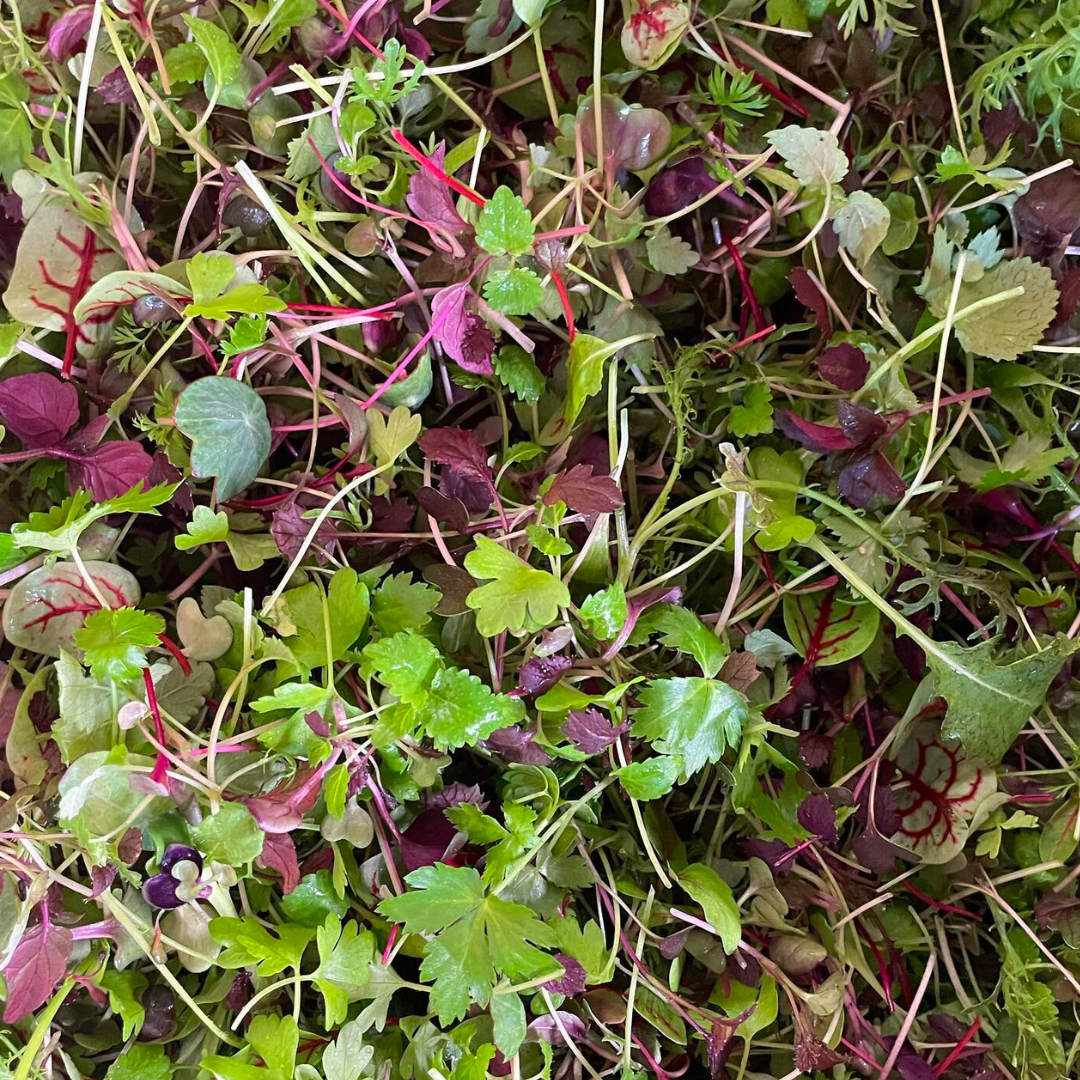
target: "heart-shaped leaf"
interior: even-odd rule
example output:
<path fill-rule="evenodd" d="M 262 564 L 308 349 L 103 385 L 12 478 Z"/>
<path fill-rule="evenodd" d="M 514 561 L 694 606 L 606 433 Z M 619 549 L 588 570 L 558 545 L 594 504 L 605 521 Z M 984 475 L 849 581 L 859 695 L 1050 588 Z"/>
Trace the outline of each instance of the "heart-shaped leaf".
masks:
<path fill-rule="evenodd" d="M 233 640 L 232 627 L 223 616 L 217 614 L 206 619 L 195 599 L 187 596 L 178 606 L 176 617 L 177 634 L 187 656 L 195 661 L 211 661 L 219 658 L 229 649 Z"/>
<path fill-rule="evenodd" d="M 228 500 L 246 488 L 256 477 L 270 450 L 271 431 L 265 405 L 256 392 L 240 380 L 219 376 L 208 376 L 193 383 L 180 395 L 175 412 L 175 423 L 194 443 L 191 461 L 193 474 L 198 477 L 217 477 L 217 499 Z"/>

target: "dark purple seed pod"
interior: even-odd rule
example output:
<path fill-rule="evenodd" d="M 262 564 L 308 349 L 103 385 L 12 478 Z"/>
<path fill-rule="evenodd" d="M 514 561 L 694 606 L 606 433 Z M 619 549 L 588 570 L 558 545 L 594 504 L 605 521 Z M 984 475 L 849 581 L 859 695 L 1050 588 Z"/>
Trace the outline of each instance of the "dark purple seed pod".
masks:
<path fill-rule="evenodd" d="M 156 985 L 148 988 L 143 993 L 141 1003 L 145 1012 L 145 1019 L 139 1035 L 140 1039 L 147 1041 L 155 1041 L 165 1039 L 172 1035 L 175 1030 L 175 998 L 171 989 L 163 985 Z"/>
<path fill-rule="evenodd" d="M 202 854 L 192 847 L 180 844 L 171 844 L 165 850 L 160 860 L 159 871 L 163 873 L 171 871 L 178 862 L 186 861 L 195 863 L 201 874 L 204 864 Z"/>
<path fill-rule="evenodd" d="M 245 196 L 241 195 L 231 200 L 226 207 L 222 216 L 223 223 L 229 227 L 239 227 L 242 233 L 248 237 L 254 237 L 263 233 L 271 222 L 271 217 L 264 207 Z"/>
<path fill-rule="evenodd" d="M 132 317 L 136 325 L 142 326 L 162 323 L 176 318 L 176 314 L 172 307 L 162 298 L 154 294 L 146 294 L 136 299 L 132 307 Z"/>

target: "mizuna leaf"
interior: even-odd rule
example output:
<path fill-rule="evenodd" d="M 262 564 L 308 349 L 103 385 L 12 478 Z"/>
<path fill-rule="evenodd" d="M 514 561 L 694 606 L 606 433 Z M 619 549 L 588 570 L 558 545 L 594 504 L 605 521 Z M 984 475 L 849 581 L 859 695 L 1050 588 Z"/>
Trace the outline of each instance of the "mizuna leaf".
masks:
<path fill-rule="evenodd" d="M 858 657 L 872 644 L 877 634 L 880 618 L 878 610 L 869 604 L 855 605 L 837 598 L 834 589 L 821 593 L 803 594 L 787 593 L 784 598 L 784 619 L 789 639 L 810 667 L 833 666 Z"/>
<path fill-rule="evenodd" d="M 108 274 L 124 268 L 124 260 L 101 241 L 74 211 L 60 201 L 48 201 L 29 220 L 20 240 L 15 262 L 3 302 L 10 316 L 27 325 L 65 333 L 66 339 L 63 360 L 63 375 L 70 373 L 76 351 L 83 355 L 93 355 L 99 343 L 106 339 L 112 320 L 112 312 L 93 313 L 81 322 L 75 315 L 76 307 L 94 283 Z"/>
<path fill-rule="evenodd" d="M 175 421 L 180 430 L 194 441 L 191 462 L 194 476 L 217 478 L 217 498 L 226 501 L 245 489 L 257 476 L 270 450 L 271 442 L 270 424 L 262 398 L 243 382 L 229 377 L 208 376 L 189 385 L 180 396 L 175 410 Z"/>
<path fill-rule="evenodd" d="M 991 765 L 997 764 L 1009 749 L 1032 713 L 1040 706 L 1050 684 L 1065 662 L 1080 646 L 1080 642 L 1060 637 L 1041 651 L 1006 664 L 995 663 L 995 646 L 989 641 L 970 648 L 940 641 L 927 657 L 938 693 L 947 701 L 948 709 L 942 730 L 944 736 L 961 740 L 968 756 Z"/>
<path fill-rule="evenodd" d="M 928 720 L 920 722 L 910 729 L 896 754 L 896 766 L 901 782 L 894 788 L 894 799 L 901 826 L 891 840 L 916 854 L 927 864 L 947 863 L 962 849 L 981 809 L 997 790 L 996 772 L 976 762 L 961 749 L 948 746 L 941 741 L 936 721 Z"/>

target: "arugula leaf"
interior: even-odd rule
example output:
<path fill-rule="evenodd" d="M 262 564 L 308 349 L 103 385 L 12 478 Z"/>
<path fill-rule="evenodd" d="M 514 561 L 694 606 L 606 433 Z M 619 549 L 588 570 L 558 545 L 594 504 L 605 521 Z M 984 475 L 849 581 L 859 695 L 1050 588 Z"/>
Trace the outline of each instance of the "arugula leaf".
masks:
<path fill-rule="evenodd" d="M 499 544 L 483 536 L 477 536 L 475 549 L 465 557 L 465 567 L 475 579 L 490 580 L 488 584 L 473 589 L 466 598 L 467 606 L 477 612 L 477 628 L 484 637 L 492 637 L 507 630 L 518 636 L 542 629 L 558 617 L 559 609 L 570 604 L 569 589 L 549 572 L 534 568 Z"/>
<path fill-rule="evenodd" d="M 242 58 L 239 50 L 226 30 L 211 21 L 186 14 L 182 17 L 190 31 L 195 44 L 206 58 L 210 71 L 214 78 L 216 92 L 234 79 L 241 70 Z"/>

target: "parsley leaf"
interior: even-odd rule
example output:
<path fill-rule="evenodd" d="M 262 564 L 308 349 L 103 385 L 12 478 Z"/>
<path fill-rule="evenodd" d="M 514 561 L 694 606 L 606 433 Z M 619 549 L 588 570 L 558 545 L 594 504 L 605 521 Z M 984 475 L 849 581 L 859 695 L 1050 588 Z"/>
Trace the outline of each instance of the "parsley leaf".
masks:
<path fill-rule="evenodd" d="M 165 629 L 165 622 L 160 616 L 128 607 L 97 610 L 87 617 L 82 628 L 76 631 L 74 636 L 75 644 L 85 653 L 85 661 L 95 679 L 103 681 L 129 682 L 138 677 L 141 671 L 148 666 L 144 651 L 159 645 L 159 636 Z"/>

